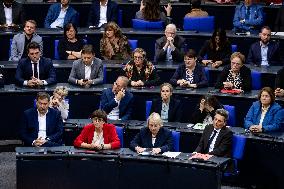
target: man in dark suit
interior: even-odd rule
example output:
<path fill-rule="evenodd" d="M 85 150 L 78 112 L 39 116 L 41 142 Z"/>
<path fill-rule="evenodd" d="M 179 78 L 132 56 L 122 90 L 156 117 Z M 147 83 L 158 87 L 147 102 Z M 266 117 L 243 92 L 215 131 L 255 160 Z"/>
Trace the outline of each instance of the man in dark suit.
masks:
<path fill-rule="evenodd" d="M 284 67 L 278 71 L 277 74 L 275 84 L 275 96 L 282 97 L 284 97 L 284 79 L 283 81 L 284 75 Z"/>
<path fill-rule="evenodd" d="M 271 66 L 282 65 L 282 63 L 280 57 L 280 52 L 279 43 L 274 41 L 270 41 L 271 35 L 271 30 L 268 26 L 264 26 L 261 30 L 261 33 L 259 33 L 260 39 L 260 41 L 255 43 L 251 45 L 248 56 L 247 61 L 248 65 L 249 64 L 260 66 L 264 65 L 268 66 L 270 65 Z"/>
<path fill-rule="evenodd" d="M 123 76 L 119 76 L 115 82 L 112 88 L 105 89 L 102 93 L 101 100 L 101 109 L 103 109 L 108 115 L 108 119 L 113 120 L 129 120 L 131 117 L 133 102 L 133 94 L 131 93 L 127 90 L 127 86 L 129 81 L 127 77 Z"/>
<path fill-rule="evenodd" d="M 228 128 L 226 127 L 226 123 L 228 119 L 228 113 L 226 110 L 222 109 L 217 109 L 214 117 L 213 124 L 214 125 L 210 125 L 206 126 L 204 130 L 201 138 L 199 144 L 196 149 L 195 152 L 200 153 L 213 155 L 223 157 L 231 157 L 232 139 L 233 135 L 232 131 Z"/>
<path fill-rule="evenodd" d="M 59 111 L 51 108 L 49 109 L 50 97 L 47 93 L 43 92 L 38 92 L 36 99 L 36 107 L 28 109 L 24 112 L 23 119 L 20 126 L 20 136 L 26 147 L 27 146 L 45 147 L 54 146 L 58 146 L 62 144 L 63 124 L 61 116 Z"/>
<path fill-rule="evenodd" d="M 118 8 L 117 3 L 110 0 L 93 0 L 93 2 L 90 9 L 88 20 L 88 26 L 91 26 L 100 27 L 105 24 L 111 21 L 117 22 Z"/>
<path fill-rule="evenodd" d="M 0 4 L 0 26 L 5 27 L 15 27 L 23 25 L 25 21 L 25 13 L 22 5 L 13 0 L 3 0 L 3 3 Z"/>
<path fill-rule="evenodd" d="M 173 24 L 168 24 L 166 27 L 165 32 L 165 36 L 162 37 L 156 40 L 155 49 L 155 60 L 158 61 L 169 61 L 182 62 L 184 57 L 184 45 L 185 39 L 177 35 L 176 34 L 176 26 Z"/>
<path fill-rule="evenodd" d="M 79 16 L 78 12 L 72 7 L 69 4 L 69 0 L 61 0 L 61 3 L 58 3 L 51 5 L 48 11 L 47 15 L 45 19 L 44 26 L 46 28 L 55 28 L 59 27 L 63 28 L 66 24 L 71 23 L 74 25 L 78 26 L 78 22 Z"/>
<path fill-rule="evenodd" d="M 99 59 L 95 57 L 95 55 L 94 50 L 92 45 L 84 45 L 81 53 L 82 57 L 82 58 L 73 62 L 72 70 L 71 70 L 68 81 L 72 84 L 74 84 L 88 88 L 92 85 L 102 84 L 103 82 L 103 68 L 102 61 Z"/>
<path fill-rule="evenodd" d="M 38 87 L 52 84 L 56 83 L 56 74 L 51 60 L 47 58 L 41 57 L 40 49 L 40 45 L 36 42 L 32 42 L 27 45 L 28 57 L 29 58 L 24 58 L 19 61 L 16 71 L 15 80 L 16 78 L 16 83 L 21 86 L 34 87 Z"/>
<path fill-rule="evenodd" d="M 161 98 L 154 99 L 152 102 L 151 110 L 151 114 L 152 112 L 156 112 L 160 114 L 164 122 L 179 122 L 181 119 L 182 111 L 181 113 L 182 107 L 180 100 L 179 100 L 172 97 L 173 89 L 172 85 L 168 83 L 165 83 L 161 85 L 160 91 L 161 95 Z"/>

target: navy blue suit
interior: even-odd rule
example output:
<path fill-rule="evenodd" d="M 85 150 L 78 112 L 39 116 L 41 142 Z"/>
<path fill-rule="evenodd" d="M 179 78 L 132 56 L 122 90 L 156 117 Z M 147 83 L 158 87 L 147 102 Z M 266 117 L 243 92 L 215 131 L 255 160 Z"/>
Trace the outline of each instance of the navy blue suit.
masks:
<path fill-rule="evenodd" d="M 30 108 L 24 112 L 23 119 L 21 122 L 20 129 L 20 136 L 22 140 L 26 146 L 32 146 L 33 141 L 37 139 L 39 130 L 38 113 L 37 108 Z M 54 109 L 50 108 L 48 108 L 48 112 L 46 116 L 46 135 L 49 139 L 50 140 L 43 145 L 44 146 L 57 146 L 62 144 L 63 124 L 60 112 Z"/>
<path fill-rule="evenodd" d="M 56 4 L 51 5 L 48 11 L 47 15 L 45 19 L 44 26 L 46 28 L 50 28 L 50 26 L 58 17 L 60 13 L 61 9 L 61 5 L 60 3 L 56 3 Z M 78 25 L 79 13 L 73 8 L 69 5 L 65 16 L 63 26 L 64 26 L 69 23 L 73 23 L 72 24 L 77 26 Z"/>
<path fill-rule="evenodd" d="M 138 147 L 147 148 L 161 148 L 161 153 L 169 151 L 173 151 L 173 145 L 172 132 L 169 130 L 163 127 L 160 128 L 158 133 L 156 137 L 155 143 L 156 144 L 152 145 L 152 134 L 148 127 L 145 127 L 140 130 L 140 131 L 131 142 L 130 144 L 130 148 L 135 151 L 135 147 L 140 146 Z"/>
<path fill-rule="evenodd" d="M 271 66 L 283 65 L 282 64 L 280 57 L 280 52 L 279 43 L 274 41 L 270 41 L 268 45 L 267 57 L 268 63 Z M 261 56 L 261 48 L 259 40 L 258 42 L 256 42 L 251 45 L 247 59 L 247 63 L 249 64 L 256 65 L 260 66 L 261 64 L 262 57 Z"/>
<path fill-rule="evenodd" d="M 208 86 L 208 81 L 205 74 L 204 68 L 197 63 L 195 68 L 193 72 L 194 77 L 193 78 L 193 84 L 196 84 L 197 86 L 197 88 L 206 87 Z M 186 79 L 186 69 L 185 64 L 181 64 L 177 69 L 171 79 L 170 82 L 173 86 L 177 86 L 177 81 L 181 79 Z"/>
<path fill-rule="evenodd" d="M 181 119 L 182 112 L 181 114 L 182 107 L 181 107 L 182 105 L 180 101 L 181 100 L 174 99 L 172 96 L 170 99 L 168 114 L 168 122 L 179 122 Z M 151 113 L 154 112 L 161 114 L 162 106 L 162 99 L 160 98 L 156 99 L 155 98 L 152 102 Z"/>
<path fill-rule="evenodd" d="M 125 91 L 125 95 L 121 100 L 119 106 L 119 118 L 122 120 L 128 120 L 131 118 L 133 102 L 133 94 L 127 90 Z M 114 99 L 115 96 L 111 88 L 107 88 L 109 89 L 105 89 L 102 93 L 101 100 L 101 109 L 103 109 L 107 114 L 109 113 L 118 105 Z"/>
<path fill-rule="evenodd" d="M 99 25 L 100 15 L 100 1 L 98 0 L 93 0 L 93 2 L 90 9 L 88 21 L 88 26 L 97 26 Z M 110 0 L 109 0 L 107 4 L 107 22 L 108 22 L 112 21 L 117 22 L 118 10 L 118 8 L 117 3 Z"/>
<path fill-rule="evenodd" d="M 55 70 L 52 63 L 51 59 L 41 57 L 39 63 L 39 79 L 41 80 L 45 80 L 48 84 L 48 85 L 56 83 L 56 75 Z M 32 68 L 32 64 L 30 59 L 28 58 L 24 58 L 20 60 L 17 67 L 16 72 L 15 78 L 18 85 L 23 86 L 24 81 L 26 80 L 30 80 L 33 75 Z"/>

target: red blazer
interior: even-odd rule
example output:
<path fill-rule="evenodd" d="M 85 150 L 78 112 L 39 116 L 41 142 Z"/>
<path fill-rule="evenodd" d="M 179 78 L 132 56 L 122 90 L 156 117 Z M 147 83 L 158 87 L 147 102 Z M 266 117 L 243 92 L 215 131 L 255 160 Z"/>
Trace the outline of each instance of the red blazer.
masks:
<path fill-rule="evenodd" d="M 103 131 L 104 143 L 107 144 L 111 144 L 111 149 L 115 149 L 120 148 L 120 140 L 117 135 L 115 127 L 113 124 L 109 124 L 105 123 L 103 126 Z M 95 127 L 96 126 L 92 123 L 85 126 L 79 136 L 75 139 L 74 144 L 75 147 L 81 147 L 81 144 L 84 142 L 90 144 L 91 144 L 93 139 Z"/>

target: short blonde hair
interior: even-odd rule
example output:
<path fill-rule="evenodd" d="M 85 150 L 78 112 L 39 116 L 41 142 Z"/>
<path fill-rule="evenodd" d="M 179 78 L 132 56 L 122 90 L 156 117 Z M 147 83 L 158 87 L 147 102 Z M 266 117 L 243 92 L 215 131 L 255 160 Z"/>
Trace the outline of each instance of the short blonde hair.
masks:
<path fill-rule="evenodd" d="M 154 112 L 148 117 L 147 122 L 147 127 L 149 127 L 149 122 L 150 120 L 154 122 L 156 124 L 160 125 L 162 127 L 163 126 L 163 122 L 159 114 L 155 112 Z"/>
<path fill-rule="evenodd" d="M 241 60 L 242 64 L 246 63 L 245 62 L 245 57 L 242 53 L 238 52 L 235 52 L 231 55 L 230 60 L 231 60 L 237 57 L 238 58 Z"/>
<path fill-rule="evenodd" d="M 53 93 L 54 95 L 56 93 L 63 97 L 66 97 L 68 95 L 68 91 L 66 87 L 62 86 L 57 86 Z"/>

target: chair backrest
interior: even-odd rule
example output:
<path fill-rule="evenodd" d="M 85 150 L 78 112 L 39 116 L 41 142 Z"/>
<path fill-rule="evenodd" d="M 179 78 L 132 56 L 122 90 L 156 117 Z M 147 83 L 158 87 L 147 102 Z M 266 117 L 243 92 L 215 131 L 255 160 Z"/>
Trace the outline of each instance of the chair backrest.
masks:
<path fill-rule="evenodd" d="M 123 10 L 119 9 L 118 11 L 118 15 L 117 24 L 120 26 L 118 27 L 123 27 L 123 23 L 122 25 L 123 21 Z"/>
<path fill-rule="evenodd" d="M 232 149 L 232 158 L 237 160 L 241 160 L 243 157 L 246 141 L 246 137 L 242 135 L 235 135 L 234 133 L 233 137 L 232 146 L 233 144 Z"/>
<path fill-rule="evenodd" d="M 133 51 L 137 48 L 138 44 L 138 40 L 128 40 L 131 50 Z"/>
<path fill-rule="evenodd" d="M 254 71 L 251 71 L 252 85 L 252 89 L 255 90 L 260 90 L 262 86 L 261 81 L 261 72 L 256 71 L 252 70 Z"/>
<path fill-rule="evenodd" d="M 174 131 L 172 131 L 173 145 L 173 149 L 175 152 L 179 152 L 180 150 L 179 151 L 180 136 L 180 132 Z"/>
<path fill-rule="evenodd" d="M 210 78 L 209 67 L 205 67 L 204 69 L 206 77 L 207 77 L 208 83 L 210 83 Z"/>
<path fill-rule="evenodd" d="M 224 109 L 228 111 L 229 113 L 229 118 L 227 122 L 228 127 L 229 126 L 234 126 L 232 127 L 236 126 L 236 117 L 235 106 L 228 105 L 224 105 Z"/>
<path fill-rule="evenodd" d="M 152 105 L 152 101 L 146 101 L 145 115 L 146 119 L 147 120 L 150 114 L 151 109 Z"/>
<path fill-rule="evenodd" d="M 54 39 L 54 59 L 59 60 L 60 59 L 58 51 L 58 47 L 59 41 L 57 38 L 55 41 Z"/>
<path fill-rule="evenodd" d="M 120 145 L 121 143 L 120 147 L 123 148 L 124 146 L 124 141 L 123 134 L 124 130 L 123 127 L 121 127 L 115 126 L 117 134 L 120 140 Z"/>
<path fill-rule="evenodd" d="M 12 37 L 9 41 L 10 45 L 9 52 L 9 59 L 11 57 L 12 45 L 13 38 L 12 40 Z"/>
<path fill-rule="evenodd" d="M 237 52 L 237 45 L 236 44 L 232 44 L 231 47 L 231 49 L 232 53 Z"/>
<path fill-rule="evenodd" d="M 215 17 L 213 16 L 210 16 L 206 17 L 185 17 L 184 20 L 184 24 L 183 26 L 185 31 L 189 30 L 190 31 L 207 32 L 213 32 L 214 30 L 215 21 L 214 23 Z"/>
<path fill-rule="evenodd" d="M 103 64 L 103 83 L 106 84 L 107 80 L 107 71 L 106 64 Z"/>
<path fill-rule="evenodd" d="M 159 21 L 153 22 L 147 21 L 140 19 L 132 19 L 132 24 L 134 29 L 149 30 L 162 30 L 164 26 L 164 22 L 163 21 Z"/>

